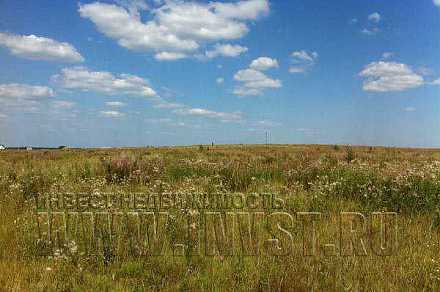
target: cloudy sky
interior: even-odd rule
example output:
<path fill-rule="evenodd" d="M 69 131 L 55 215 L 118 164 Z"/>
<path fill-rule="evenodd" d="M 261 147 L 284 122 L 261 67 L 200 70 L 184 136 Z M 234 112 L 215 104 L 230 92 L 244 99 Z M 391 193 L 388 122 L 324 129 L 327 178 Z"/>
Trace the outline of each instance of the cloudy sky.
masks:
<path fill-rule="evenodd" d="M 68 145 L 85 147 L 201 144 L 216 143 L 264 143 L 267 131 L 272 143 L 368 144 L 374 145 L 440 147 L 440 0 L 371 0 L 367 1 L 269 0 L 208 1 L 148 0 L 58 1 L 0 1 L 0 144 L 44 146 Z"/>

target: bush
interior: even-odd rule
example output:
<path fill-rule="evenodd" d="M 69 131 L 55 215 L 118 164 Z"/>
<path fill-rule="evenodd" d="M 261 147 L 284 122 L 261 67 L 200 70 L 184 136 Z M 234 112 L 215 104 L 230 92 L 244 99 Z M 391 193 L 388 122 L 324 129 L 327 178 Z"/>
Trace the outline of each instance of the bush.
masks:
<path fill-rule="evenodd" d="M 347 145 L 345 157 L 345 161 L 348 163 L 351 163 L 355 158 L 355 157 L 352 147 L 348 146 Z"/>

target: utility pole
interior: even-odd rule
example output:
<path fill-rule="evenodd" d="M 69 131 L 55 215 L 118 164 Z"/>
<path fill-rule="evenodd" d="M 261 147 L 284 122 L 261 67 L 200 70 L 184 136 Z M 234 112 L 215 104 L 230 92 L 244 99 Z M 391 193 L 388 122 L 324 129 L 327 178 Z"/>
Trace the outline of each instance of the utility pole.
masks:
<path fill-rule="evenodd" d="M 267 147 L 268 144 L 268 133 L 266 130 L 265 135 L 265 143 Z"/>

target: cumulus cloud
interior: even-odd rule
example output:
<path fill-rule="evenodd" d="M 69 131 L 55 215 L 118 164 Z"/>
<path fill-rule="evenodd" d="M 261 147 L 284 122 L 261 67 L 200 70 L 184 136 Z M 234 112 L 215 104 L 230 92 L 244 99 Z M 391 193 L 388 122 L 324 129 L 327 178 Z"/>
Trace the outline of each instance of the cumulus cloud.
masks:
<path fill-rule="evenodd" d="M 86 91 L 92 91 L 109 95 L 122 94 L 136 96 L 141 96 L 150 97 L 154 108 L 167 109 L 172 109 L 175 114 L 184 115 L 197 116 L 215 119 L 226 122 L 236 122 L 242 120 L 241 113 L 237 112 L 230 113 L 213 111 L 197 108 L 191 108 L 179 103 L 172 103 L 157 95 L 146 80 L 135 75 L 123 74 L 115 75 L 109 72 L 98 72 L 90 71 L 84 67 L 74 67 L 61 69 L 61 73 L 52 77 L 53 82 L 66 89 L 74 89 Z M 100 115 L 104 117 L 115 118 L 119 118 L 125 115 L 119 111 L 111 110 L 109 111 L 101 111 Z M 120 107 L 125 105 L 119 102 L 105 102 L 108 107 Z"/>
<path fill-rule="evenodd" d="M 0 84 L 0 99 L 5 99 L 9 98 L 14 99 L 31 99 L 48 97 L 52 97 L 56 94 L 54 92 L 51 88 L 44 86 L 36 86 L 24 84 L 11 83 L 9 84 Z"/>
<path fill-rule="evenodd" d="M 85 67 L 74 67 L 72 68 L 66 68 L 62 69 L 60 74 L 52 76 L 53 82 L 66 89 L 76 89 L 86 91 L 93 91 L 110 95 L 119 94 L 123 94 L 135 96 L 154 97 L 156 96 L 156 92 L 151 88 L 147 80 L 137 76 L 128 74 L 121 74 L 117 76 L 109 72 L 103 71 L 90 71 Z"/>
<path fill-rule="evenodd" d="M 290 73 L 302 73 L 306 72 L 312 68 L 317 62 L 319 56 L 317 52 L 308 52 L 304 50 L 300 50 L 302 51 L 295 51 L 291 53 L 291 64 L 289 70 Z"/>
<path fill-rule="evenodd" d="M 211 59 L 209 58 L 214 58 L 219 56 L 228 57 L 236 57 L 243 53 L 247 52 L 249 48 L 238 45 L 224 44 L 216 44 L 212 50 L 209 50 L 205 52 L 205 57 Z"/>
<path fill-rule="evenodd" d="M 0 33 L 0 45 L 8 48 L 13 55 L 24 58 L 34 60 L 38 60 L 55 61 L 71 63 L 79 62 L 83 62 L 84 58 L 80 54 L 71 44 L 64 42 L 59 42 L 49 38 L 34 36 L 36 35 L 17 35 L 5 33 Z"/>
<path fill-rule="evenodd" d="M 266 70 L 272 67 L 276 67 L 275 64 L 278 65 L 277 60 L 264 57 L 263 58 L 259 58 L 252 61 L 249 68 L 240 70 L 234 75 L 234 79 L 241 83 L 234 90 L 234 94 L 241 96 L 255 96 L 263 94 L 264 90 L 270 88 L 279 88 L 282 86 L 282 82 L 280 80 L 271 78 L 264 73 L 260 71 L 261 70 Z M 259 68 L 260 70 L 256 70 L 255 68 Z"/>
<path fill-rule="evenodd" d="M 199 108 L 185 108 L 181 109 L 178 109 L 173 112 L 178 115 L 189 116 L 202 117 L 220 120 L 220 121 L 225 122 L 239 122 L 243 120 L 243 117 L 241 112 L 220 112 Z"/>
<path fill-rule="evenodd" d="M 118 101 L 111 101 L 109 102 L 105 102 L 105 105 L 109 107 L 117 108 L 124 107 L 126 104 L 122 102 Z"/>
<path fill-rule="evenodd" d="M 274 59 L 267 57 L 261 57 L 252 61 L 251 65 L 250 63 L 250 68 L 256 70 L 263 71 L 267 70 L 271 68 L 278 68 L 278 61 L 275 59 Z"/>
<path fill-rule="evenodd" d="M 240 70 L 234 75 L 234 79 L 241 82 L 240 86 L 236 87 L 233 93 L 240 96 L 254 96 L 261 95 L 265 89 L 272 88 L 280 88 L 282 85 L 281 81 L 277 79 L 273 79 L 269 77 L 265 74 L 263 72 L 252 69 L 243 69 L 245 70 Z"/>
<path fill-rule="evenodd" d="M 239 1 L 235 3 L 229 3 L 215 2 L 211 3 L 211 5 L 219 16 L 230 19 L 246 20 L 248 19 L 252 20 L 257 19 L 260 15 L 269 13 L 269 5 L 268 1 L 264 0 L 250 0 L 246 1 Z"/>
<path fill-rule="evenodd" d="M 4 109 L 8 108 L 11 112 L 12 110 L 19 111 L 22 113 L 35 113 L 39 111 L 41 106 L 41 102 L 51 97 L 55 96 L 54 90 L 46 86 L 38 86 L 23 84 L 11 83 L 9 84 L 0 84 L 0 107 Z"/>
<path fill-rule="evenodd" d="M 100 116 L 108 118 L 120 118 L 125 116 L 125 114 L 118 111 L 100 111 Z"/>
<path fill-rule="evenodd" d="M 440 7 L 440 0 L 433 0 L 434 5 L 435 5 Z"/>
<path fill-rule="evenodd" d="M 379 61 L 380 62 L 373 62 L 367 65 L 359 74 L 359 76 L 366 78 L 363 84 L 363 90 L 367 91 L 378 92 L 405 91 L 405 90 L 422 86 L 424 83 L 424 77 L 414 72 L 408 65 L 400 63 Z"/>
<path fill-rule="evenodd" d="M 96 2 L 89 4 L 80 5 L 79 10 L 81 17 L 89 19 L 96 25 L 97 29 L 108 37 L 117 41 L 119 45 L 131 50 L 142 51 L 152 51 L 157 53 L 156 58 L 160 60 L 174 60 L 183 57 L 183 55 L 172 55 L 171 52 L 185 54 L 192 52 L 197 52 L 201 46 L 214 42 L 239 39 L 248 33 L 249 29 L 247 22 L 254 20 L 269 12 L 269 5 L 268 0 L 243 0 L 233 3 L 209 2 L 210 3 L 175 1 L 165 1 L 149 8 L 149 20 L 145 22 L 135 13 L 123 6 Z M 237 54 L 237 48 L 235 50 L 233 54 Z M 232 54 L 228 50 L 227 54 Z"/>
<path fill-rule="evenodd" d="M 368 20 L 375 23 L 379 23 L 381 19 L 381 15 L 377 12 L 375 12 L 373 13 L 368 16 Z"/>
<path fill-rule="evenodd" d="M 176 52 L 160 52 L 155 54 L 154 58 L 159 61 L 172 61 L 187 58 L 188 56 L 187 54 Z"/>
<path fill-rule="evenodd" d="M 436 79 L 438 80 L 434 80 L 433 82 L 430 83 L 433 85 L 440 85 L 440 79 Z"/>
<path fill-rule="evenodd" d="M 224 82 L 224 78 L 220 77 L 216 79 L 216 83 L 219 84 L 223 84 Z"/>

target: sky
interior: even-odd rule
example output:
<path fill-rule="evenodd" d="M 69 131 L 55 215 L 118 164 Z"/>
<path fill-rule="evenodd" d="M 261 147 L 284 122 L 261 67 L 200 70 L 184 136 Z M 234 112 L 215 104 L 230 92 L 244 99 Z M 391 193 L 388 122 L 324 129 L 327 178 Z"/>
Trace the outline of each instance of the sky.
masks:
<path fill-rule="evenodd" d="M 43 146 L 100 147 L 211 144 L 265 143 L 266 132 L 270 143 L 285 144 L 338 144 L 425 147 L 440 147 L 440 0 L 371 0 L 367 1 L 347 0 L 332 1 L 312 0 L 253 0 L 217 1 L 148 0 L 56 1 L 0 0 L 0 143 L 9 146 Z"/>

